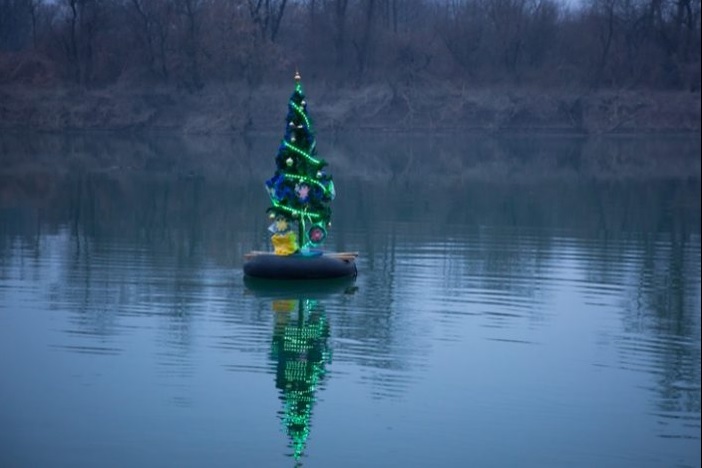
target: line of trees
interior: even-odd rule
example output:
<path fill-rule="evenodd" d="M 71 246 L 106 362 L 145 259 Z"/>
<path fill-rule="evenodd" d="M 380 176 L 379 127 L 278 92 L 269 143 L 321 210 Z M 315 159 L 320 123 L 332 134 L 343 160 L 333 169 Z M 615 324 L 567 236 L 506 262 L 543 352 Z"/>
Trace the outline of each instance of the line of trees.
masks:
<path fill-rule="evenodd" d="M 51 85 L 70 83 L 84 87 L 101 86 L 118 82 L 131 84 L 168 83 L 195 90 L 213 82 L 240 82 L 252 85 L 276 79 L 296 65 L 309 77 L 340 83 L 367 83 L 382 80 L 395 84 L 410 83 L 420 80 L 449 81 L 477 86 L 489 84 L 700 90 L 700 0 L 585 0 L 573 6 L 558 0 L 0 0 L 0 82 Z"/>

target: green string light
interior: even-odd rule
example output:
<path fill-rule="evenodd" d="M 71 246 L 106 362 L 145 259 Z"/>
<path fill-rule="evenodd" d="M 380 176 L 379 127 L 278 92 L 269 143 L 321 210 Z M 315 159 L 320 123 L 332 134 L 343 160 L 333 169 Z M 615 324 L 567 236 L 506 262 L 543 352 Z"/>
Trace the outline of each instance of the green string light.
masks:
<path fill-rule="evenodd" d="M 282 390 L 283 410 L 280 416 L 280 421 L 289 438 L 288 446 L 294 459 L 298 460 L 302 458 L 310 432 L 314 406 L 317 400 L 315 394 L 326 372 L 325 367 L 331 360 L 331 354 L 328 348 L 329 325 L 323 310 L 316 301 L 301 299 L 299 303 L 299 314 L 297 320 L 293 319 L 281 327 L 277 327 L 274 337 L 274 348 L 279 367 L 276 386 Z"/>
<path fill-rule="evenodd" d="M 293 145 L 287 141 L 284 140 L 283 142 L 286 147 L 295 152 L 301 155 L 309 161 L 316 165 L 321 165 L 321 161 L 313 157 L 309 154 Z"/>
<path fill-rule="evenodd" d="M 300 116 L 304 119 L 307 128 L 311 133 L 311 125 L 309 121 L 307 116 L 301 106 L 298 105 L 291 101 L 290 103 L 291 105 Z"/>
<path fill-rule="evenodd" d="M 291 208 L 281 204 L 277 201 L 271 197 L 271 201 L 275 208 L 285 211 L 297 216 L 302 216 L 304 215 L 311 219 L 317 219 L 323 216 L 320 214 L 314 213 L 310 213 L 305 210 L 301 210 L 293 208 Z"/>
<path fill-rule="evenodd" d="M 304 182 L 316 185 L 322 189 L 325 193 L 329 193 L 330 189 L 322 183 L 315 179 L 305 176 L 298 175 L 286 173 L 287 174 L 283 174 L 284 177 L 290 179 Z"/>

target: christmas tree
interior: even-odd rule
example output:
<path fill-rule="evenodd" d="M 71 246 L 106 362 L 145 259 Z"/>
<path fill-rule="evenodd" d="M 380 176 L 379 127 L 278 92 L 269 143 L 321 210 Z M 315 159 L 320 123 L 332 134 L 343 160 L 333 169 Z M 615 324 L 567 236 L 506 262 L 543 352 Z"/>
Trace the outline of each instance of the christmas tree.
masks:
<path fill-rule="evenodd" d="M 292 455 L 297 461 L 301 458 L 309 435 L 312 409 L 316 399 L 314 394 L 326 372 L 325 367 L 331 360 L 331 352 L 328 346 L 329 327 L 323 307 L 316 300 L 300 299 L 296 301 L 278 301 L 273 305 L 276 312 L 276 322 L 272 347 L 272 356 L 276 364 L 276 387 L 280 390 L 284 408 L 281 417 L 285 430 L 290 439 L 290 446 L 293 451 Z M 297 319 L 293 310 L 297 306 Z"/>
<path fill-rule="evenodd" d="M 334 198 L 335 192 L 332 176 L 324 170 L 327 163 L 317 156 L 316 142 L 311 120 L 309 116 L 300 74 L 295 73 L 295 90 L 289 99 L 285 133 L 276 157 L 276 172 L 266 183 L 272 206 L 267 210 L 275 221 L 269 229 L 273 232 L 272 240 L 276 254 L 288 255 L 299 251 L 304 254 L 310 252 L 312 248 L 320 246 L 326 237 L 331 217 L 331 202 Z M 298 227 L 295 235 L 294 226 Z"/>

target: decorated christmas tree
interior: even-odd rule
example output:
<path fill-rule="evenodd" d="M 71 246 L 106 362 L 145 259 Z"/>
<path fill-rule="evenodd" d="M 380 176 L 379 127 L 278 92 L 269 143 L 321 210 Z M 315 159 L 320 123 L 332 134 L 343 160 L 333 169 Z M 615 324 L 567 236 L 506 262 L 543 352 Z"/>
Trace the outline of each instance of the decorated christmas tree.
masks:
<path fill-rule="evenodd" d="M 327 163 L 317 156 L 316 141 L 312 123 L 308 111 L 300 74 L 295 73 L 295 90 L 289 99 L 285 133 L 276 157 L 276 172 L 266 183 L 272 206 L 268 210 L 271 218 L 276 221 L 268 229 L 273 232 L 272 240 L 275 253 L 279 255 L 289 255 L 295 253 L 310 254 L 314 248 L 320 247 L 326 237 L 331 217 L 331 203 L 335 196 L 335 191 L 332 177 L 325 169 Z"/>
<path fill-rule="evenodd" d="M 313 404 L 316 400 L 315 393 L 321 380 L 325 374 L 325 365 L 331 361 L 331 353 L 328 347 L 329 327 L 323 307 L 316 301 L 305 299 L 286 301 L 278 301 L 273 305 L 276 312 L 276 322 L 272 347 L 272 356 L 276 363 L 276 387 L 280 390 L 284 408 L 281 414 L 282 423 L 289 438 L 293 457 L 298 461 L 302 455 L 309 435 Z M 297 307 L 297 315 L 293 310 Z"/>

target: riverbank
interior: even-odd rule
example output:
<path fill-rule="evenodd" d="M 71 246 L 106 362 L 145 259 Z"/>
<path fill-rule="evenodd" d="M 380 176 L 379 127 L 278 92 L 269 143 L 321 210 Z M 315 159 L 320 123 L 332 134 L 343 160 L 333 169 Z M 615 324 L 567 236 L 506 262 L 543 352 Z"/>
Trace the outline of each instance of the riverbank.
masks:
<path fill-rule="evenodd" d="M 492 132 L 515 131 L 573 133 L 588 135 L 639 132 L 701 132 L 701 103 L 700 92 L 600 91 L 513 89 L 475 89 L 445 85 L 403 87 L 384 84 L 342 89 L 323 83 L 305 83 L 316 128 L 328 130 L 429 131 L 471 131 Z M 120 86 L 91 90 L 65 88 L 50 89 L 16 86 L 0 86 L 0 129 L 54 132 L 92 130 L 165 131 L 197 135 L 242 133 L 248 131 L 279 131 L 284 121 L 286 103 L 291 91 L 288 87 L 260 86 L 252 90 L 233 85 L 210 85 L 200 92 L 192 93 L 170 87 L 130 88 Z"/>

